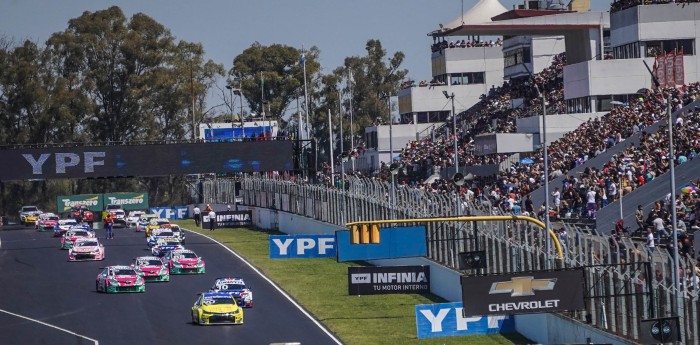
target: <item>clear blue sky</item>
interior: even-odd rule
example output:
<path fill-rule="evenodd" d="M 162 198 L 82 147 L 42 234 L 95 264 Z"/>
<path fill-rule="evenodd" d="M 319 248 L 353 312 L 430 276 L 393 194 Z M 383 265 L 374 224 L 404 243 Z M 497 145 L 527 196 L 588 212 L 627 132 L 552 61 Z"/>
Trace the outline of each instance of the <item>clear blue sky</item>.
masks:
<path fill-rule="evenodd" d="M 53 33 L 66 30 L 68 20 L 79 16 L 85 11 L 95 12 L 117 4 L 129 18 L 135 13 L 142 12 L 167 27 L 177 39 L 203 43 L 208 58 L 224 65 L 227 70 L 231 68 L 233 58 L 256 41 L 265 45 L 276 43 L 297 47 L 315 45 L 321 49 L 321 63 L 325 73 L 342 64 L 344 57 L 365 54 L 364 47 L 368 39 L 378 38 L 390 54 L 401 50 L 407 55 L 403 67 L 409 69 L 409 76 L 417 80 L 430 79 L 430 46 L 432 39 L 425 34 L 438 28 L 438 24 L 448 22 L 461 15 L 462 0 L 196 0 L 0 0 L 0 34 L 19 42 L 28 39 L 42 43 Z M 595 10 L 609 9 L 609 0 L 592 0 Z M 522 0 L 500 0 L 509 9 Z M 464 8 L 468 9 L 479 0 L 464 0 Z"/>

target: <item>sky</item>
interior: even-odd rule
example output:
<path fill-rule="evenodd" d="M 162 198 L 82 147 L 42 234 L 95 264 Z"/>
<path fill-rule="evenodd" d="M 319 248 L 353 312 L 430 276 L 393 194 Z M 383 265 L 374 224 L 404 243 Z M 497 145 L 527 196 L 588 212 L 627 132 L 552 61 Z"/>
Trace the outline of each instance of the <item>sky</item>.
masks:
<path fill-rule="evenodd" d="M 410 78 L 416 80 L 431 80 L 430 47 L 432 40 L 427 33 L 437 29 L 440 23 L 446 23 L 460 16 L 463 2 L 465 11 L 476 4 L 478 0 L 247 0 L 49 0 L 0 0 L 0 34 L 18 43 L 28 39 L 43 44 L 51 34 L 65 30 L 70 19 L 78 17 L 85 11 L 93 12 L 118 5 L 128 18 L 137 13 L 144 13 L 168 28 L 177 39 L 203 44 L 207 58 L 224 65 L 227 70 L 231 69 L 233 58 L 256 41 L 264 45 L 276 43 L 300 48 L 316 46 L 321 50 L 320 61 L 324 74 L 343 64 L 345 56 L 365 56 L 365 43 L 370 39 L 379 39 L 390 56 L 401 50 L 406 56 L 402 67 L 408 69 Z M 596 10 L 609 9 L 609 0 L 591 0 Z M 500 0 L 508 10 L 515 4 L 521 4 L 523 0 Z"/>

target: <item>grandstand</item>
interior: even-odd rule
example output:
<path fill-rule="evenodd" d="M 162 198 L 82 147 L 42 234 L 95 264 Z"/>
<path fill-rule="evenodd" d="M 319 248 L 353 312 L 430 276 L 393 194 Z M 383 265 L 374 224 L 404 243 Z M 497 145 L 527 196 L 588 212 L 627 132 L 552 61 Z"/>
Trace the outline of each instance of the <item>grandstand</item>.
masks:
<path fill-rule="evenodd" d="M 564 37 L 565 53 L 552 57 L 552 63 L 540 72 L 516 77 L 486 91 L 475 104 L 457 115 L 457 128 L 448 121 L 408 143 L 399 154 L 404 168 L 398 175 L 398 199 L 391 204 L 386 192 L 392 186 L 382 181 L 391 176 L 385 163 L 370 180 L 347 177 L 347 191 L 336 191 L 343 205 L 369 203 L 362 209 L 380 213 L 363 215 L 367 219 L 387 218 L 392 213 L 382 208 L 398 207 L 398 217 L 455 215 L 454 199 L 459 196 L 464 211 L 474 214 L 513 214 L 512 204 L 521 204 L 521 212 L 542 218 L 548 212 L 560 236 L 569 240 L 564 266 L 614 265 L 620 263 L 651 263 L 651 277 L 619 267 L 587 268 L 588 274 L 607 281 L 599 294 L 616 288 L 631 293 L 646 290 L 645 297 L 608 297 L 590 301 L 590 315 L 566 315 L 630 339 L 639 339 L 638 321 L 656 315 L 674 315 L 676 296 L 681 296 L 686 343 L 700 343 L 697 327 L 699 271 L 692 234 L 697 231 L 699 160 L 693 159 L 700 150 L 698 99 L 700 95 L 696 33 L 700 27 L 700 4 L 692 2 L 660 3 L 614 0 L 610 12 L 583 12 L 521 8 L 498 14 L 485 23 L 462 23 L 430 33 L 441 41 L 451 37 L 503 36 L 502 48 L 522 36 Z M 686 231 L 679 237 L 682 273 L 679 292 L 673 288 L 672 251 L 657 251 L 647 259 L 644 244 L 621 232 L 608 236 L 621 213 L 626 225 L 636 231 L 635 210 L 641 204 L 646 219 L 655 211 L 668 226 L 669 208 L 675 207 Z M 501 245 L 528 247 L 533 258 L 543 253 L 542 243 L 537 238 L 513 239 L 512 228 L 492 227 L 483 236 L 497 249 Z M 666 54 L 679 56 L 668 74 L 672 81 L 656 89 L 643 62 L 651 66 Z M 458 143 L 460 172 L 475 174 L 475 178 L 459 189 L 452 181 L 455 139 Z M 533 135 L 518 152 L 508 145 L 496 145 L 504 134 Z M 666 119 L 669 99 L 673 115 L 675 159 L 669 162 Z M 561 202 L 558 208 L 544 209 L 543 181 L 548 181 Z M 676 181 L 678 200 L 667 200 L 670 164 L 677 164 Z M 430 258 L 454 269 L 454 258 L 437 248 Z M 547 131 L 550 166 L 545 174 L 540 133 Z M 338 225 L 358 215 L 353 205 L 344 215 L 329 216 L 327 220 Z M 457 231 L 446 225 L 431 230 L 436 239 Z M 570 126 L 553 130 L 540 125 L 543 110 L 548 114 L 546 122 Z M 498 267 L 506 271 L 519 271 L 526 268 L 507 262 Z M 266 188 L 288 196 L 292 189 L 278 186 Z M 584 220 L 593 229 L 589 232 L 574 223 Z M 252 199 L 250 204 L 261 205 L 261 199 Z M 351 202 L 355 192 L 363 198 Z M 536 258 L 529 268 L 539 267 Z M 493 259 L 498 262 L 504 258 L 496 255 Z M 588 195 L 594 199 L 591 210 Z M 498 249 L 502 256 L 508 251 Z"/>

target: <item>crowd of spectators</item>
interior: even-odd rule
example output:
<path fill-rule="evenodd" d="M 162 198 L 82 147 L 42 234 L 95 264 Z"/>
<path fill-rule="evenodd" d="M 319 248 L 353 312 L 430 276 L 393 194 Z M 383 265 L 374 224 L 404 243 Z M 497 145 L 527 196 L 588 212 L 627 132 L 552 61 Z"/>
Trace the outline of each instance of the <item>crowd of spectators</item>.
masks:
<path fill-rule="evenodd" d="M 499 38 L 495 41 L 491 40 L 487 41 L 483 40 L 468 40 L 446 41 L 443 37 L 442 41 L 434 42 L 431 46 L 431 52 L 438 52 L 450 48 L 461 48 L 484 47 L 491 47 L 502 46 L 503 42 L 501 38 Z"/>
<path fill-rule="evenodd" d="M 629 8 L 641 5 L 647 5 L 666 4 L 673 3 L 677 4 L 692 3 L 696 3 L 700 2 L 700 0 L 617 0 L 612 2 L 610 11 L 611 13 L 623 10 Z"/>

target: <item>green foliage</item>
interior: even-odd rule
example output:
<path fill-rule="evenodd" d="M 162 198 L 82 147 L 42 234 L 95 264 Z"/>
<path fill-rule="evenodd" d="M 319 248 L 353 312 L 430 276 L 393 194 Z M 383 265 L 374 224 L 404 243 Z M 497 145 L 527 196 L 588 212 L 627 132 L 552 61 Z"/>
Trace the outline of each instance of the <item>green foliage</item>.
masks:
<path fill-rule="evenodd" d="M 239 78 L 242 85 L 243 95 L 253 111 L 260 115 L 263 110 L 263 98 L 269 104 L 265 106 L 266 115 L 276 119 L 281 119 L 295 99 L 304 95 L 304 70 L 301 60 L 302 53 L 300 49 L 279 44 L 273 44 L 269 46 L 264 46 L 256 42 L 233 59 L 234 66 L 229 73 L 230 77 Z M 307 78 L 308 89 L 312 92 L 316 85 L 320 74 L 320 66 L 318 59 L 320 52 L 315 46 L 304 52 Z M 237 87 L 238 83 L 232 83 Z M 297 120 L 293 116 L 292 121 Z"/>

